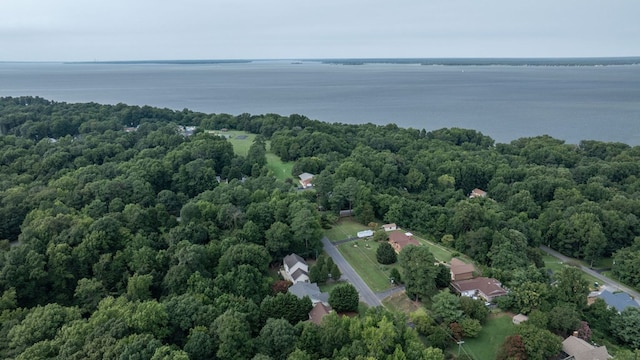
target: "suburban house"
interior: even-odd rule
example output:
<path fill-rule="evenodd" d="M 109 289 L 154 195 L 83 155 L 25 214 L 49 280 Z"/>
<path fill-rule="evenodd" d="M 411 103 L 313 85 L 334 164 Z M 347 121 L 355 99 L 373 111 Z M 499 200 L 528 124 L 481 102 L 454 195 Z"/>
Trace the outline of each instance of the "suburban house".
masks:
<path fill-rule="evenodd" d="M 471 279 L 455 281 L 450 282 L 453 289 L 462 296 L 473 297 L 479 297 L 488 302 L 492 302 L 497 297 L 505 295 L 509 292 L 501 286 L 503 285 L 497 280 L 493 278 L 481 277 Z"/>
<path fill-rule="evenodd" d="M 327 306 L 321 302 L 318 303 L 317 302 L 309 313 L 309 315 L 310 321 L 317 325 L 320 325 L 323 317 L 327 315 L 331 312 L 331 307 Z"/>
<path fill-rule="evenodd" d="M 290 281 L 294 284 L 301 282 L 308 283 L 309 281 L 308 270 L 308 265 L 304 259 L 298 255 L 293 253 L 284 257 L 283 262 L 284 271 L 282 273 L 284 278 Z"/>
<path fill-rule="evenodd" d="M 386 224 L 382 225 L 382 227 L 384 230 L 385 231 L 393 231 L 398 229 L 397 225 L 394 223 L 390 223 L 392 224 Z"/>
<path fill-rule="evenodd" d="M 364 238 L 373 236 L 373 230 L 365 230 L 357 232 L 357 237 L 360 238 Z"/>
<path fill-rule="evenodd" d="M 604 360 L 612 358 L 608 353 L 606 346 L 595 347 L 584 340 L 572 335 L 571 335 L 562 342 L 562 350 L 566 357 L 562 357 L 563 360 Z"/>
<path fill-rule="evenodd" d="M 304 172 L 306 173 L 301 173 L 299 176 L 299 181 L 300 185 L 304 188 L 308 188 L 312 187 L 312 181 L 315 175 L 308 173 Z"/>
<path fill-rule="evenodd" d="M 486 197 L 487 195 L 488 194 L 484 191 L 478 188 L 474 188 L 469 196 L 469 198 Z"/>
<path fill-rule="evenodd" d="M 450 268 L 451 280 L 454 281 L 465 280 L 472 279 L 476 270 L 473 264 L 468 264 L 459 259 L 454 257 L 450 261 Z"/>
<path fill-rule="evenodd" d="M 288 292 L 296 296 L 301 299 L 308 295 L 314 305 L 322 303 L 327 306 L 329 305 L 328 300 L 330 294 L 321 292 L 317 284 L 316 283 L 300 282 L 301 283 L 296 283 L 289 287 Z"/>
<path fill-rule="evenodd" d="M 616 309 L 620 313 L 628 307 L 640 307 L 640 304 L 633 300 L 631 296 L 625 292 L 617 292 L 613 293 L 605 289 L 597 297 L 604 300 L 608 307 L 612 307 Z"/>
<path fill-rule="evenodd" d="M 412 234 L 408 232 L 404 233 L 400 231 L 390 232 L 388 242 L 390 243 L 396 252 L 396 253 L 400 253 L 403 248 L 409 245 L 415 245 L 417 246 L 421 244 L 414 238 Z"/>

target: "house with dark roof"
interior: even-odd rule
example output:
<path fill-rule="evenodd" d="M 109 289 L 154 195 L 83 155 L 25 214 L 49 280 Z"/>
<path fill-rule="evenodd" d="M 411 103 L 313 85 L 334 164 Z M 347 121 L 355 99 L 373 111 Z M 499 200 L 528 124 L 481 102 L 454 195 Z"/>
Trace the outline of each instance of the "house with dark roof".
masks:
<path fill-rule="evenodd" d="M 597 296 L 602 299 L 603 299 L 608 306 L 616 309 L 619 313 L 623 311 L 628 307 L 640 307 L 640 304 L 634 300 L 630 295 L 624 292 L 617 292 L 613 293 L 605 289 Z"/>
<path fill-rule="evenodd" d="M 459 259 L 454 257 L 450 261 L 450 268 L 451 280 L 454 281 L 465 280 L 472 279 L 476 270 L 473 264 L 468 264 Z"/>
<path fill-rule="evenodd" d="M 322 303 L 328 306 L 329 304 L 328 300 L 329 298 L 329 294 L 321 291 L 316 283 L 310 283 L 300 282 L 294 284 L 288 288 L 288 292 L 296 296 L 301 299 L 307 296 L 312 300 L 312 304 Z"/>
<path fill-rule="evenodd" d="M 413 234 L 409 233 L 410 232 L 405 233 L 400 231 L 394 231 L 389 233 L 389 239 L 388 241 L 392 246 L 397 253 L 401 253 L 400 252 L 403 248 L 409 245 L 414 245 L 419 246 L 420 244 L 414 237 L 413 239 Z"/>
<path fill-rule="evenodd" d="M 566 356 L 560 358 L 564 360 L 606 360 L 612 358 L 608 353 L 606 346 L 595 347 L 584 340 L 572 335 L 566 338 L 562 343 L 562 351 Z"/>
<path fill-rule="evenodd" d="M 321 302 L 318 303 L 317 302 L 309 313 L 309 315 L 310 321 L 317 325 L 320 325 L 323 317 L 327 315 L 331 312 L 331 308 Z"/>
<path fill-rule="evenodd" d="M 299 282 L 309 282 L 308 270 L 308 265 L 304 259 L 298 255 L 294 253 L 285 256 L 283 260 L 283 270 L 282 274 L 285 279 L 290 281 L 295 284 Z"/>
<path fill-rule="evenodd" d="M 493 278 L 481 277 L 471 279 L 456 281 L 452 281 L 451 285 L 454 290 L 462 296 L 473 297 L 479 297 L 488 302 L 492 302 L 497 297 L 505 295 L 509 292 L 501 286 L 503 285 L 497 280 Z"/>

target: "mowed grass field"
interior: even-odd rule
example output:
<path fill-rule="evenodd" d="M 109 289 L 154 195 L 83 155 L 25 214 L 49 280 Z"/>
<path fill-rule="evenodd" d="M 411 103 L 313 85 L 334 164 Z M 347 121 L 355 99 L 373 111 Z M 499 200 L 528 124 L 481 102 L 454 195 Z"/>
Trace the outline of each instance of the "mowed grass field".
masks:
<path fill-rule="evenodd" d="M 511 315 L 506 313 L 500 313 L 495 316 L 491 316 L 483 326 L 482 330 L 477 338 L 465 339 L 465 343 L 463 344 L 463 348 L 472 355 L 474 359 L 496 359 L 496 355 L 501 345 L 506 337 L 514 334 L 517 326 L 513 324 Z M 455 348 L 451 347 L 451 351 L 457 354 L 458 348 L 455 344 Z"/>
<path fill-rule="evenodd" d="M 325 231 L 325 235 L 330 241 L 334 242 L 346 239 L 351 237 L 355 237 L 359 231 L 370 229 L 368 227 L 355 221 L 354 219 L 347 217 L 339 220 L 332 228 Z"/>
<path fill-rule="evenodd" d="M 226 132 L 216 132 L 217 134 L 228 137 L 226 138 L 233 146 L 235 154 L 246 157 L 251 146 L 257 134 L 253 134 L 242 131 L 228 131 Z M 267 167 L 277 179 L 284 181 L 289 178 L 293 178 L 291 173 L 294 163 L 292 162 L 284 162 L 276 155 L 270 152 L 269 151 L 269 142 L 267 142 L 267 152 L 266 156 L 267 160 Z"/>
<path fill-rule="evenodd" d="M 360 239 L 344 243 L 337 246 L 340 252 L 360 276 L 374 292 L 384 291 L 391 287 L 389 273 L 393 267 L 398 267 L 398 264 L 386 265 L 379 264 L 376 259 L 376 250 L 380 244 L 370 240 L 364 240 Z"/>
<path fill-rule="evenodd" d="M 267 152 L 266 156 L 267 160 L 267 167 L 273 174 L 278 180 L 284 181 L 289 178 L 293 178 L 292 174 L 292 170 L 294 163 L 292 162 L 283 162 L 277 155 Z"/>
<path fill-rule="evenodd" d="M 227 137 L 227 141 L 228 141 L 233 145 L 234 151 L 237 155 L 243 156 L 247 156 L 249 149 L 257 135 L 242 131 L 235 131 L 231 130 L 226 132 L 216 132 L 216 134 Z"/>

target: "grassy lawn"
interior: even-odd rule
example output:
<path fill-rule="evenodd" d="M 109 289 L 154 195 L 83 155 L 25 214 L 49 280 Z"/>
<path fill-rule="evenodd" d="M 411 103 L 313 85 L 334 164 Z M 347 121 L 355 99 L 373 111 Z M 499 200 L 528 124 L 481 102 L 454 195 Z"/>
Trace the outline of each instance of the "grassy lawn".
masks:
<path fill-rule="evenodd" d="M 292 162 L 284 162 L 276 155 L 272 153 L 268 152 L 266 155 L 267 161 L 267 167 L 273 174 L 278 180 L 284 181 L 289 178 L 294 178 L 291 174 L 294 163 Z"/>
<path fill-rule="evenodd" d="M 552 270 L 554 274 L 558 273 L 564 268 L 571 265 L 562 262 L 558 259 L 550 255 L 544 255 L 543 260 L 546 268 Z M 593 287 L 594 282 L 598 281 L 599 282 L 600 280 L 594 277 L 583 272 L 583 276 L 588 282 L 590 287 Z"/>
<path fill-rule="evenodd" d="M 222 132 L 215 132 L 217 135 L 226 136 L 228 141 L 233 145 L 234 153 L 241 156 L 247 156 L 250 147 L 257 135 L 242 131 L 235 131 Z M 293 162 L 284 162 L 276 155 L 272 153 L 267 149 L 266 159 L 267 157 L 267 168 L 272 171 L 273 175 L 278 179 L 284 181 L 289 178 L 292 178 L 291 172 L 294 164 Z M 238 136 L 246 136 L 246 138 L 239 139 Z M 269 147 L 269 143 L 267 141 L 267 148 Z"/>
<path fill-rule="evenodd" d="M 383 300 L 383 305 L 389 309 L 402 312 L 408 315 L 416 311 L 420 308 L 420 304 L 410 300 L 404 292 L 400 292 L 395 294 L 388 297 Z"/>
<path fill-rule="evenodd" d="M 247 132 L 239 131 L 234 131 L 233 130 L 226 132 L 215 132 L 222 136 L 226 136 L 228 141 L 233 145 L 234 151 L 237 155 L 246 156 L 250 147 L 255 139 L 256 135 Z M 247 138 L 241 139 L 236 138 L 240 135 L 243 135 Z"/>
<path fill-rule="evenodd" d="M 512 318 L 507 314 L 503 313 L 498 315 L 495 317 L 491 316 L 484 325 L 482 330 L 477 338 L 471 339 L 465 339 L 464 348 L 472 355 L 474 359 L 495 359 L 500 346 L 506 337 L 515 333 L 516 327 L 512 322 Z M 457 344 L 455 348 L 451 348 L 452 352 L 458 353 Z"/>
<path fill-rule="evenodd" d="M 318 284 L 319 287 L 322 292 L 326 292 L 328 293 L 336 286 L 342 282 L 330 281 L 325 282 L 327 283 L 322 284 Z"/>
<path fill-rule="evenodd" d="M 369 229 L 367 226 L 361 224 L 354 220 L 350 218 L 344 218 L 339 220 L 337 224 L 330 229 L 325 231 L 325 235 L 329 240 L 333 242 L 346 239 L 357 235 L 357 232 Z"/>
<path fill-rule="evenodd" d="M 389 273 L 392 267 L 397 266 L 397 264 L 391 265 L 382 265 L 377 262 L 375 253 L 379 244 L 370 240 L 355 240 L 337 246 L 338 249 L 345 258 L 373 291 L 378 292 L 390 288 Z"/>
<path fill-rule="evenodd" d="M 452 251 L 442 246 L 423 239 L 418 238 L 421 244 L 427 246 L 436 259 L 437 260 L 445 262 L 449 262 L 452 257 Z"/>

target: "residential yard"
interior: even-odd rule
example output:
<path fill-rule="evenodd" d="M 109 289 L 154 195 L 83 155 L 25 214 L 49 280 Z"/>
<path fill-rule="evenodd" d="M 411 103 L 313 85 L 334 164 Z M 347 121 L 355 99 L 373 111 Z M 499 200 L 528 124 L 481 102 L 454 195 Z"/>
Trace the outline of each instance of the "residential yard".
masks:
<path fill-rule="evenodd" d="M 393 310 L 402 312 L 408 315 L 418 310 L 421 305 L 409 299 L 404 291 L 397 293 L 392 295 L 386 298 L 382 301 L 384 306 L 388 308 Z"/>
<path fill-rule="evenodd" d="M 334 242 L 346 239 L 350 237 L 355 237 L 359 231 L 370 229 L 368 227 L 359 223 L 351 218 L 342 218 L 332 228 L 325 231 L 325 235 L 330 241 Z"/>
<path fill-rule="evenodd" d="M 383 291 L 391 287 L 389 275 L 391 268 L 399 266 L 396 264 L 390 265 L 383 265 L 378 263 L 376 259 L 376 251 L 379 244 L 371 240 L 364 240 L 360 239 L 341 244 L 337 246 L 338 249 L 345 258 L 360 276 L 374 292 Z"/>
<path fill-rule="evenodd" d="M 515 333 L 517 327 L 512 322 L 512 317 L 506 313 L 499 313 L 490 315 L 482 330 L 477 338 L 469 339 L 464 339 L 463 347 L 467 352 L 471 354 L 474 359 L 496 359 L 496 355 L 502 343 L 506 337 Z M 450 349 L 457 354 L 458 349 L 456 344 Z"/>
<path fill-rule="evenodd" d="M 276 155 L 267 151 L 266 157 L 267 159 L 267 167 L 273 174 L 278 180 L 284 181 L 290 178 L 293 178 L 292 174 L 293 162 L 284 162 Z"/>
<path fill-rule="evenodd" d="M 546 268 L 551 270 L 554 274 L 560 272 L 564 268 L 571 265 L 564 263 L 558 259 L 550 255 L 544 255 L 543 260 Z M 582 272 L 583 276 L 588 282 L 590 287 L 593 287 L 594 282 L 599 282 L 600 280 L 592 276 Z"/>
<path fill-rule="evenodd" d="M 427 246 L 436 259 L 443 262 L 449 262 L 453 256 L 452 255 L 452 250 L 446 248 L 438 244 L 436 244 L 413 235 L 418 239 L 422 245 Z"/>

